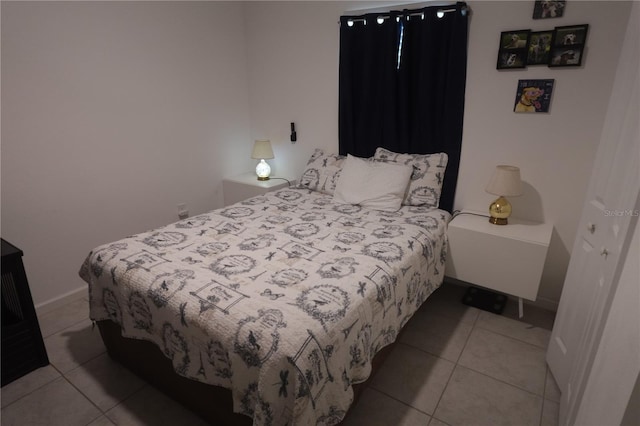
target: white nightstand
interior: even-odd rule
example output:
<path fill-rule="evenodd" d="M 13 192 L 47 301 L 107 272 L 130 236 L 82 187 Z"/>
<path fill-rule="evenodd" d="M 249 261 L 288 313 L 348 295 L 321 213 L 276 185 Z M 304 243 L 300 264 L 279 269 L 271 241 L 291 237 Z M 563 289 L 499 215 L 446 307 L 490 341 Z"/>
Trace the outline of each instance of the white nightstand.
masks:
<path fill-rule="evenodd" d="M 478 212 L 462 212 L 449 223 L 448 229 L 449 249 L 445 271 L 446 276 L 518 297 L 520 318 L 523 314 L 522 299 L 536 301 L 538 290 L 553 227 L 549 224 L 528 221 L 510 217 L 508 225 L 496 225 L 489 223 L 488 217 L 480 216 Z"/>
<path fill-rule="evenodd" d="M 251 172 L 223 179 L 223 194 L 225 207 L 243 200 L 272 191 L 288 187 L 290 181 L 293 186 L 294 181 L 288 178 L 287 180 L 274 178 L 264 181 L 258 181 L 255 172 Z"/>

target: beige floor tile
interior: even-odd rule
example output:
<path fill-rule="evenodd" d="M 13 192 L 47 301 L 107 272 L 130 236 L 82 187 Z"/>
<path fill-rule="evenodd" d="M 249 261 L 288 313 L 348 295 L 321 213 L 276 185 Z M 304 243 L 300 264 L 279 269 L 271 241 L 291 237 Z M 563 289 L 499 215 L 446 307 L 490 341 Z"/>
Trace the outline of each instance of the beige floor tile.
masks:
<path fill-rule="evenodd" d="M 2 409 L 2 426 L 84 426 L 96 419 L 101 415 L 100 411 L 77 390 L 63 378 L 59 378 Z"/>
<path fill-rule="evenodd" d="M 435 291 L 427 299 L 419 310 L 426 310 L 432 313 L 437 314 L 457 320 L 473 324 L 476 320 L 478 315 L 481 311 L 477 308 L 466 305 L 461 302 L 463 296 L 466 288 L 458 285 L 450 284 L 445 282 Z"/>
<path fill-rule="evenodd" d="M 48 365 L 37 369 L 3 387 L 0 394 L 2 408 L 12 403 L 18 399 L 32 392 L 50 382 L 61 376 L 59 372 L 51 365 Z"/>
<path fill-rule="evenodd" d="M 170 398 L 150 386 L 147 386 L 105 413 L 110 420 L 117 425 L 128 426 L 174 425 L 204 426 L 208 424 L 198 417 L 198 416 Z"/>
<path fill-rule="evenodd" d="M 546 372 L 545 350 L 539 347 L 504 336 L 476 327 L 472 332 L 458 364 L 542 396 L 544 392 L 544 388 Z"/>
<path fill-rule="evenodd" d="M 455 364 L 449 361 L 436 357 L 414 348 L 402 344 L 398 344 L 373 379 L 370 386 L 410 406 L 428 414 L 432 414 L 451 374 Z"/>
<path fill-rule="evenodd" d="M 428 309 L 420 309 L 409 322 L 401 335 L 400 341 L 404 343 L 453 362 L 457 362 L 465 345 L 473 326 L 471 323 L 459 319 L 455 319 L 431 313 Z"/>
<path fill-rule="evenodd" d="M 559 403 L 558 403 L 545 399 L 543 405 L 542 417 L 541 421 L 540 426 L 557 426 L 559 422 Z"/>
<path fill-rule="evenodd" d="M 428 425 L 430 420 L 429 416 L 371 388 L 367 388 L 363 392 L 357 404 L 349 413 L 341 425 L 342 426 L 387 426 L 391 425 L 398 426 L 411 426 Z"/>
<path fill-rule="evenodd" d="M 502 316 L 483 311 L 479 315 L 476 326 L 482 328 L 538 346 L 546 349 L 550 340 L 551 331 L 522 322 Z"/>
<path fill-rule="evenodd" d="M 431 422 L 430 420 L 429 426 L 449 426 L 444 422 L 434 417 L 432 417 Z"/>
<path fill-rule="evenodd" d="M 65 377 L 89 399 L 104 412 L 112 408 L 138 390 L 145 386 L 145 382 L 141 379 L 113 360 L 105 353 L 65 374 Z"/>
<path fill-rule="evenodd" d="M 59 332 L 69 327 L 89 318 L 89 302 L 83 298 L 81 298 L 38 317 L 39 323 L 43 337 L 47 337 Z"/>
<path fill-rule="evenodd" d="M 88 426 L 115 426 L 115 424 L 109 420 L 109 418 L 103 415 L 94 421 L 87 425 Z"/>
<path fill-rule="evenodd" d="M 457 366 L 433 416 L 451 426 L 514 426 L 539 426 L 542 407 L 542 398 L 520 389 L 463 367 Z"/>
<path fill-rule="evenodd" d="M 97 327 L 92 327 L 92 322 L 88 319 L 46 338 L 44 342 L 46 347 L 50 363 L 63 373 L 63 374 L 92 359 L 106 351 Z"/>

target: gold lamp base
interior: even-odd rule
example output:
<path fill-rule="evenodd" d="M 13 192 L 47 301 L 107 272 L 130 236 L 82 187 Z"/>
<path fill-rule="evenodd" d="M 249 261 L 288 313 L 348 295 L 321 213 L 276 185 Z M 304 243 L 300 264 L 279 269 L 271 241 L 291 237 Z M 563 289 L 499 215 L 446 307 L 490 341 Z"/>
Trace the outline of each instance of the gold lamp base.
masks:
<path fill-rule="evenodd" d="M 490 214 L 489 222 L 493 224 L 500 225 L 508 225 L 508 218 L 511 214 L 512 210 L 511 204 L 502 196 L 501 196 L 493 202 L 490 206 L 489 210 Z"/>
<path fill-rule="evenodd" d="M 268 177 L 262 177 L 258 176 L 257 179 L 259 181 L 266 181 L 271 179 Z"/>

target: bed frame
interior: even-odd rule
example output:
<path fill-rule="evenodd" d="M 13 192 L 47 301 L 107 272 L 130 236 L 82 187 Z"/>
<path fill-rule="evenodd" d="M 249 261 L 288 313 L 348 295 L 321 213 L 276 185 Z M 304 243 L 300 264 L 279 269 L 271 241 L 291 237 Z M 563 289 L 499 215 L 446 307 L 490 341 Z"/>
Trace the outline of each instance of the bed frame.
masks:
<path fill-rule="evenodd" d="M 233 407 L 231 390 L 188 379 L 177 374 L 174 370 L 171 362 L 154 343 L 142 340 L 126 338 L 121 335 L 121 327 L 116 323 L 108 320 L 96 321 L 109 356 L 164 393 L 193 411 L 206 421 L 212 424 L 223 426 L 252 426 L 252 419 L 247 416 L 233 412 Z M 368 380 L 362 383 L 353 385 L 354 395 L 354 401 L 350 407 L 355 405 L 361 394 L 371 380 L 395 345 L 395 343 L 380 350 L 372 361 L 372 371 Z M 398 337 L 402 334 L 403 328 Z"/>

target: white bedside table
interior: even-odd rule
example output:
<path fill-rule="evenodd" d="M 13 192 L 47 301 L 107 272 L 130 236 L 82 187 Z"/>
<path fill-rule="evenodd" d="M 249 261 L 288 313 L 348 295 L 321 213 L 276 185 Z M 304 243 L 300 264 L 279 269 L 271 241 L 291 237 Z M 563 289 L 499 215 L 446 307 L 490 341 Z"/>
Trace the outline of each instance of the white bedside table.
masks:
<path fill-rule="evenodd" d="M 293 186 L 295 181 L 287 178 L 287 180 L 274 178 L 264 181 L 258 181 L 255 172 L 249 172 L 240 175 L 223 179 L 223 194 L 225 207 L 243 200 L 272 191 L 288 187 L 290 181 Z"/>
<path fill-rule="evenodd" d="M 519 316 L 523 316 L 523 298 L 532 301 L 536 300 L 541 277 L 551 237 L 553 225 L 535 222 L 509 217 L 509 225 L 496 225 L 489 223 L 488 217 L 476 215 L 482 213 L 467 211 L 458 215 L 449 223 L 448 230 L 449 248 L 445 272 L 446 276 L 518 297 L 519 303 Z"/>

